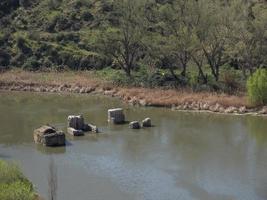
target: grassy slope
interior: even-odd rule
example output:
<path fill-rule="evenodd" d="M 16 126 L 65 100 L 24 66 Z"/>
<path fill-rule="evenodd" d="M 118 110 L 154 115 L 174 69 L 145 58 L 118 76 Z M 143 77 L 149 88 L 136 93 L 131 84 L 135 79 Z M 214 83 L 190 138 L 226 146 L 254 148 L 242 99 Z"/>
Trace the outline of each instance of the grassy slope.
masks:
<path fill-rule="evenodd" d="M 24 176 L 16 165 L 12 163 L 8 163 L 4 161 L 0 160 L 0 199 L 3 200 L 37 200 L 38 198 L 36 194 L 34 192 L 32 183 L 24 177 Z"/>

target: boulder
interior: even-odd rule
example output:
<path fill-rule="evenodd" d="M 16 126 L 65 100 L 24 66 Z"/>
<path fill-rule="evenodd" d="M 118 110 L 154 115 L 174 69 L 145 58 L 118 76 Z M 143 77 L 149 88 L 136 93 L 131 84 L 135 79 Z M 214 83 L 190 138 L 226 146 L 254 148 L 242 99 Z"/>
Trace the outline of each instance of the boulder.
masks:
<path fill-rule="evenodd" d="M 81 130 L 75 129 L 71 127 L 68 127 L 67 130 L 68 133 L 74 136 L 83 136 L 84 134 L 85 133 Z"/>
<path fill-rule="evenodd" d="M 142 127 L 151 127 L 152 126 L 151 121 L 151 119 L 149 118 L 145 118 L 142 122 Z"/>
<path fill-rule="evenodd" d="M 45 125 L 46 126 L 41 126 L 41 127 L 35 130 L 34 131 L 34 139 L 35 143 L 40 144 L 42 144 L 46 146 L 64 146 L 65 144 L 65 134 L 61 131 L 56 130 L 54 127 Z"/>
<path fill-rule="evenodd" d="M 141 127 L 139 122 L 138 121 L 134 121 L 129 123 L 129 128 L 134 129 L 140 129 Z"/>
<path fill-rule="evenodd" d="M 108 121 L 114 124 L 121 124 L 125 122 L 125 116 L 123 112 L 123 109 L 121 108 L 117 108 L 115 109 L 109 109 L 108 112 Z"/>
<path fill-rule="evenodd" d="M 234 113 L 238 111 L 238 109 L 236 107 L 232 106 L 229 107 L 225 109 L 225 113 Z"/>
<path fill-rule="evenodd" d="M 245 106 L 243 106 L 239 108 L 238 112 L 242 114 L 247 112 L 247 110 Z"/>
<path fill-rule="evenodd" d="M 95 133 L 99 133 L 99 131 L 97 127 L 97 126 L 90 124 L 84 124 L 84 126 L 83 131 L 88 132 L 86 131 L 91 131 Z"/>
<path fill-rule="evenodd" d="M 72 115 L 70 116 L 68 116 L 68 127 L 70 127 L 78 130 L 82 130 L 84 127 L 84 119 L 82 115 L 76 115 L 78 116 Z"/>
<path fill-rule="evenodd" d="M 97 127 L 97 126 L 90 124 L 87 125 L 90 127 L 91 131 L 95 133 L 99 133 L 99 131 Z"/>
<path fill-rule="evenodd" d="M 262 107 L 262 109 L 257 113 L 262 114 L 267 114 L 267 106 L 266 106 Z"/>

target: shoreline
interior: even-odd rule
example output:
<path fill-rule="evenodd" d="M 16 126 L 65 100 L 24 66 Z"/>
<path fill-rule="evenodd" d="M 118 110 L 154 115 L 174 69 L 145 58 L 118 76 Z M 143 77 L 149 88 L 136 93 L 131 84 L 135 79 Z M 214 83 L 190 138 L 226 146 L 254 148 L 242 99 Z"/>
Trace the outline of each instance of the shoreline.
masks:
<path fill-rule="evenodd" d="M 164 107 L 179 111 L 186 111 L 205 112 L 225 114 L 250 115 L 263 116 L 267 116 L 267 106 L 255 107 L 248 104 L 245 96 L 238 96 L 222 94 L 217 94 L 205 92 L 197 93 L 192 92 L 167 89 L 166 90 L 157 88 L 153 89 L 144 88 L 122 87 L 118 87 L 108 82 L 93 78 L 91 74 L 70 72 L 70 75 L 66 72 L 57 73 L 53 72 L 46 73 L 42 73 L 19 71 L 10 71 L 0 74 L 0 91 L 17 91 L 38 92 L 61 93 L 95 94 L 105 95 L 118 98 L 124 102 L 132 105 L 158 107 Z"/>

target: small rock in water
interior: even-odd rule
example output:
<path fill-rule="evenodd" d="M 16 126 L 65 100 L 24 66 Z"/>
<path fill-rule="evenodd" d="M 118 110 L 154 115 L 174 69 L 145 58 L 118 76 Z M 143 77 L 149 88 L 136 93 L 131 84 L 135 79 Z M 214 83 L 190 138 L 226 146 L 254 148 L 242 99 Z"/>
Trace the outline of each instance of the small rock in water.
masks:
<path fill-rule="evenodd" d="M 67 131 L 68 133 L 74 136 L 83 136 L 84 134 L 85 133 L 81 130 L 79 130 L 69 127 L 68 126 Z"/>
<path fill-rule="evenodd" d="M 145 118 L 142 122 L 142 127 L 151 127 L 152 126 L 151 119 L 149 118 Z"/>
<path fill-rule="evenodd" d="M 99 131 L 97 127 L 97 126 L 90 124 L 84 124 L 83 131 L 87 132 L 90 131 L 94 132 L 95 133 L 99 133 Z"/>
<path fill-rule="evenodd" d="M 140 129 L 141 127 L 139 122 L 138 121 L 134 121 L 129 123 L 129 128 L 134 129 Z"/>

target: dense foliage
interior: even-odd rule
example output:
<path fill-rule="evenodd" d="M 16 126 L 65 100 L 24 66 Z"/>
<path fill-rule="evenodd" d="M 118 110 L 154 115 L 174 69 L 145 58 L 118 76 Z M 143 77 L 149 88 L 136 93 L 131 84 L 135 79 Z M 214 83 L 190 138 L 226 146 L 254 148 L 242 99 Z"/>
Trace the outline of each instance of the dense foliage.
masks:
<path fill-rule="evenodd" d="M 190 86 L 195 90 L 201 90 L 206 88 L 214 90 L 221 89 L 228 92 L 232 92 L 244 88 L 246 79 L 258 68 L 266 68 L 267 64 L 267 2 L 262 0 L 128 0 L 0 0 L 0 63 L 1 69 L 7 69 L 13 67 L 18 67 L 33 70 L 39 70 L 54 69 L 59 70 L 67 68 L 74 70 L 101 69 L 108 67 L 124 70 L 126 76 L 121 82 L 136 79 L 132 82 L 142 85 L 179 87 L 185 85 Z"/>
<path fill-rule="evenodd" d="M 32 200 L 36 198 L 34 193 L 32 184 L 26 179 L 15 164 L 8 163 L 0 160 L 0 199 L 3 200 Z"/>
<path fill-rule="evenodd" d="M 248 94 L 251 100 L 254 104 L 262 105 L 267 104 L 267 69 L 259 69 L 248 79 L 247 86 L 248 90 Z"/>

